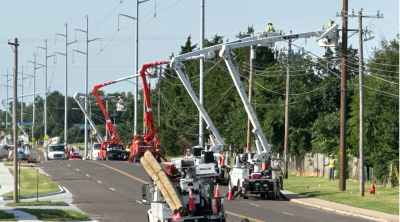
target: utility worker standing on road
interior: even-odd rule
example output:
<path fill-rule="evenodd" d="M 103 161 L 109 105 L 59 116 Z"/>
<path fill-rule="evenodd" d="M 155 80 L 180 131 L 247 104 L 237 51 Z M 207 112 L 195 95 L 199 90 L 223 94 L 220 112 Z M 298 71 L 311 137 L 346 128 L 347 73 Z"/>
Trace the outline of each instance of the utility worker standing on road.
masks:
<path fill-rule="evenodd" d="M 330 155 L 329 163 L 323 166 L 328 166 L 329 164 L 329 181 L 334 180 L 334 175 L 335 165 L 334 165 L 336 161 L 334 158 L 334 155 Z"/>
<path fill-rule="evenodd" d="M 282 167 L 279 172 L 279 178 L 280 186 L 280 190 L 284 190 L 283 187 L 283 172 Z"/>
<path fill-rule="evenodd" d="M 330 28 L 334 25 L 334 21 L 332 20 L 330 20 L 327 25 L 328 30 Z"/>
<path fill-rule="evenodd" d="M 272 23 L 268 23 L 268 25 L 266 29 L 266 32 L 275 32 L 275 30 Z"/>

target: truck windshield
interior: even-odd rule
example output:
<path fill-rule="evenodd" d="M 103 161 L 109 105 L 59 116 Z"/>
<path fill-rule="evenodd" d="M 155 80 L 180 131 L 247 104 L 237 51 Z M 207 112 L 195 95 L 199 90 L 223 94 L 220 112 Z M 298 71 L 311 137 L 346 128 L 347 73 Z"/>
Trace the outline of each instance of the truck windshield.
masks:
<path fill-rule="evenodd" d="M 51 146 L 49 147 L 49 151 L 60 151 L 64 152 L 64 145 L 59 145 L 57 146 Z"/>
<path fill-rule="evenodd" d="M 94 144 L 94 148 L 95 150 L 99 150 L 101 145 L 102 144 Z"/>

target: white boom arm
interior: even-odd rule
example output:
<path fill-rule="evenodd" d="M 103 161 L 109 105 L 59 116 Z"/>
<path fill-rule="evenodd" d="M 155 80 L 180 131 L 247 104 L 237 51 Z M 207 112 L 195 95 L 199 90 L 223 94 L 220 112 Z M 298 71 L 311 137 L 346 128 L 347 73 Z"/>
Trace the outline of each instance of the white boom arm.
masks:
<path fill-rule="evenodd" d="M 6 103 L 6 100 L 2 100 L 2 103 L 8 113 L 11 117 L 13 120 L 13 116 L 10 110 L 9 109 L 9 108 Z M 19 128 L 23 133 L 23 134 L 27 134 L 26 133 L 21 126 L 17 123 L 17 124 Z"/>
<path fill-rule="evenodd" d="M 213 152 L 218 152 L 223 151 L 223 146 L 225 146 L 225 143 L 220 135 L 217 130 L 212 121 L 205 110 L 203 106 L 194 92 L 186 75 L 182 72 L 181 68 L 184 66 L 183 63 L 175 58 L 172 58 L 171 63 L 170 63 L 172 68 L 173 67 L 178 75 L 179 78 L 188 92 L 193 101 L 198 109 L 207 125 L 207 130 L 211 131 L 210 138 L 213 144 L 211 148 L 212 153 Z M 218 143 L 219 144 L 214 144 L 214 136 Z"/>
<path fill-rule="evenodd" d="M 85 116 L 88 120 L 96 135 L 97 139 L 99 142 L 103 142 L 104 140 L 104 139 L 101 134 L 94 122 L 91 118 L 84 106 L 84 101 L 81 101 L 81 97 L 86 97 L 90 98 L 93 97 L 94 99 L 94 96 L 90 95 L 83 94 L 76 92 L 73 97 L 75 97 L 74 98 L 83 112 Z"/>
<path fill-rule="evenodd" d="M 105 141 L 104 140 L 101 133 L 100 132 L 94 122 L 90 117 L 90 116 L 88 112 L 84 107 L 84 101 L 81 100 L 81 97 L 85 97 L 93 99 L 95 99 L 96 98 L 92 95 L 89 95 L 81 93 L 76 92 L 74 95 L 74 98 L 83 112 L 85 116 L 88 120 L 94 130 L 95 133 L 99 142 Z M 101 101 L 102 100 L 107 100 L 118 104 L 121 102 L 118 100 L 111 99 L 104 97 L 100 96 Z M 124 102 L 124 105 L 131 104 L 128 102 Z M 123 79 L 126 80 L 126 78 Z M 131 78 L 133 78 L 132 76 Z"/>
<path fill-rule="evenodd" d="M 180 69 L 183 67 L 182 61 L 196 59 L 200 57 L 207 58 L 215 51 L 220 50 L 219 54 L 225 61 L 235 85 L 244 104 L 247 113 L 252 123 L 254 129 L 253 131 L 257 136 L 259 141 L 265 152 L 270 153 L 270 148 L 257 118 L 240 81 L 240 76 L 232 62 L 232 60 L 235 56 L 232 50 L 237 48 L 246 47 L 254 45 L 268 45 L 277 42 L 302 38 L 318 37 L 319 45 L 323 38 L 333 39 L 334 44 L 330 45 L 321 45 L 331 47 L 337 44 L 335 31 L 339 26 L 336 24 L 329 29 L 320 29 L 315 31 L 286 35 L 280 35 L 277 33 L 263 32 L 256 35 L 231 42 L 224 43 L 174 57 L 171 62 L 171 67 L 176 70 L 182 82 L 187 81 L 185 76 Z M 194 97 L 199 101 L 190 87 L 191 92 L 190 93 L 192 98 L 200 110 L 201 103 L 197 104 Z M 258 154 L 261 154 L 261 148 L 260 150 L 257 140 L 256 143 Z M 260 155 L 261 157 L 266 155 Z"/>

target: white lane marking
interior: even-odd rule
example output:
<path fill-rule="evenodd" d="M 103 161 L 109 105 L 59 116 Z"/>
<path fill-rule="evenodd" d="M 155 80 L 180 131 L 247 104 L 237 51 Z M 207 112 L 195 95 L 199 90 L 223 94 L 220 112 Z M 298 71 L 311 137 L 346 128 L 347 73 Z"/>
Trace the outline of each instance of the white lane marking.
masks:
<path fill-rule="evenodd" d="M 255 204 L 251 203 L 250 204 L 254 206 L 258 207 L 260 206 Z"/>
<path fill-rule="evenodd" d="M 116 190 L 113 188 L 109 188 L 114 191 Z"/>
<path fill-rule="evenodd" d="M 79 171 L 79 169 L 76 169 L 76 171 Z"/>
<path fill-rule="evenodd" d="M 137 200 L 136 201 L 137 203 L 142 204 L 143 204 L 143 203 Z"/>
<path fill-rule="evenodd" d="M 87 177 L 91 177 L 87 174 L 86 175 Z"/>
<path fill-rule="evenodd" d="M 135 165 L 139 166 L 141 165 L 137 164 Z"/>
<path fill-rule="evenodd" d="M 101 184 L 103 182 L 100 181 L 96 181 Z"/>
<path fill-rule="evenodd" d="M 293 214 L 288 213 L 284 212 L 282 213 L 293 216 Z"/>
<path fill-rule="evenodd" d="M 70 167 L 70 165 L 68 164 L 66 165 Z"/>

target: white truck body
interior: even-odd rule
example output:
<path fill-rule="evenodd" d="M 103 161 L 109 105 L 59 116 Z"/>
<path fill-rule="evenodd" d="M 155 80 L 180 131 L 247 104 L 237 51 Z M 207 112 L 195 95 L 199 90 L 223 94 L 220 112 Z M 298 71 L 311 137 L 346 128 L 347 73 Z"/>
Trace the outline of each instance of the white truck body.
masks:
<path fill-rule="evenodd" d="M 60 137 L 52 137 L 54 138 L 47 139 L 44 141 L 44 145 L 47 152 L 47 157 L 49 160 L 66 159 L 67 159 L 66 155 L 65 154 L 65 149 L 64 145 L 60 145 Z"/>
<path fill-rule="evenodd" d="M 93 143 L 92 146 L 92 158 L 93 160 L 97 160 L 99 159 L 99 155 L 101 143 Z"/>

